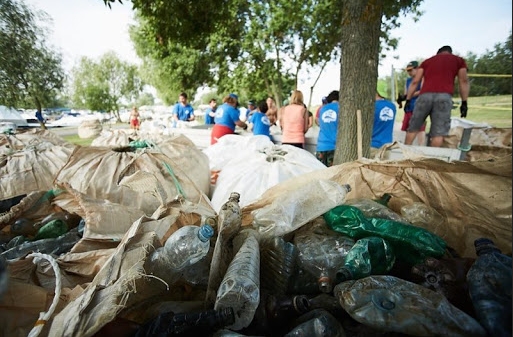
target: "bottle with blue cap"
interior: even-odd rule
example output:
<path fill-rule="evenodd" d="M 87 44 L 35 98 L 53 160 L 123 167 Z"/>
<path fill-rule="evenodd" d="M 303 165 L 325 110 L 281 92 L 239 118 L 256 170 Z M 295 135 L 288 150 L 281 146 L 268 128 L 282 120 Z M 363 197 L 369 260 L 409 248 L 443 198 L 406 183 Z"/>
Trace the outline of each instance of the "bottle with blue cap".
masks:
<path fill-rule="evenodd" d="M 206 256 L 210 247 L 210 239 L 214 234 L 213 228 L 207 224 L 200 226 L 190 225 L 182 227 L 175 232 L 168 238 L 163 247 L 157 248 L 151 255 L 148 262 L 150 266 L 148 271 L 152 274 L 166 281 L 168 284 L 173 283 L 180 278 L 180 272 L 186 268 L 196 263 Z"/>

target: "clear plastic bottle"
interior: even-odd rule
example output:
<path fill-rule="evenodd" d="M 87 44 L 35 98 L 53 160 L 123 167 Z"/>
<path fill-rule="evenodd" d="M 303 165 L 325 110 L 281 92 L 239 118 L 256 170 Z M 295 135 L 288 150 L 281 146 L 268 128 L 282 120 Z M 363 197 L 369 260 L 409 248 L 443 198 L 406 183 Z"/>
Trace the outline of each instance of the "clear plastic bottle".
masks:
<path fill-rule="evenodd" d="M 466 337 L 470 336 L 485 337 L 487 333 L 476 320 L 454 306 L 442 295 L 417 284 L 389 275 L 373 275 L 360 279 L 339 283 L 334 290 L 334 294 L 338 299 L 343 309 L 355 320 L 364 325 L 383 332 L 392 332 L 415 336 L 443 336 Z"/>
<path fill-rule="evenodd" d="M 151 255 L 147 262 L 150 273 L 160 278 L 169 283 L 173 283 L 180 278 L 180 272 L 185 268 L 199 261 L 208 253 L 210 246 L 210 239 L 214 234 L 214 229 L 209 225 L 205 224 L 201 226 L 195 226 L 191 225 L 182 227 L 175 232 L 168 238 L 163 247 L 157 248 Z"/>
<path fill-rule="evenodd" d="M 316 337 L 331 336 L 346 336 L 343 328 L 339 321 L 331 314 L 327 311 L 323 309 L 315 309 L 298 318 L 296 321 L 296 327 L 286 334 L 285 337 L 302 336 Z"/>
<path fill-rule="evenodd" d="M 350 185 L 341 185 L 333 181 L 327 180 L 316 180 L 304 184 L 301 189 L 294 193 L 290 192 L 266 206 L 252 211 L 253 219 L 253 225 L 263 237 L 275 237 L 282 236 L 299 228 L 309 221 L 321 215 L 345 201 L 347 193 L 351 191 Z"/>
<path fill-rule="evenodd" d="M 389 271 L 393 266 L 395 262 L 395 256 L 391 247 L 387 241 L 379 237 L 367 237 L 357 241 L 347 254 L 345 261 L 344 266 L 338 270 L 336 276 L 337 282 L 342 282 L 348 280 L 353 280 L 376 274 L 383 274 Z"/>
<path fill-rule="evenodd" d="M 344 263 L 346 256 L 355 243 L 353 239 L 340 235 L 334 236 L 330 236 L 315 234 L 295 236 L 294 242 L 297 247 L 299 252 L 298 258 L 302 267 L 316 277 L 318 281 L 319 290 L 324 293 L 331 293 L 336 272 Z"/>
<path fill-rule="evenodd" d="M 474 241 L 477 256 L 476 260 L 467 273 L 467 280 L 469 287 L 469 291 L 476 316 L 481 324 L 487 331 L 490 336 L 499 337 L 512 335 L 512 258 L 502 253 L 500 249 L 495 246 L 494 242 L 486 238 L 481 238 Z"/>
<path fill-rule="evenodd" d="M 286 294 L 289 285 L 290 279 L 293 274 L 297 261 L 298 252 L 297 248 L 293 243 L 287 242 L 281 237 L 269 239 L 260 243 L 260 250 L 262 270 L 261 271 L 261 289 L 273 294 L 277 296 L 281 296 Z"/>
<path fill-rule="evenodd" d="M 59 255 L 69 251 L 81 238 L 77 229 L 73 229 L 56 238 L 41 239 L 36 241 L 26 241 L 11 248 L 0 254 L 6 258 L 4 259 L 10 260 L 20 258 L 31 252 L 38 252 L 46 254 Z"/>
<path fill-rule="evenodd" d="M 216 299 L 214 309 L 219 309 L 233 307 L 235 315 L 235 323 L 227 328 L 235 330 L 239 330 L 248 326 L 252 321 L 260 300 L 260 259 L 259 246 L 258 242 L 254 236 L 250 235 L 246 239 L 230 264 L 218 290 Z"/>

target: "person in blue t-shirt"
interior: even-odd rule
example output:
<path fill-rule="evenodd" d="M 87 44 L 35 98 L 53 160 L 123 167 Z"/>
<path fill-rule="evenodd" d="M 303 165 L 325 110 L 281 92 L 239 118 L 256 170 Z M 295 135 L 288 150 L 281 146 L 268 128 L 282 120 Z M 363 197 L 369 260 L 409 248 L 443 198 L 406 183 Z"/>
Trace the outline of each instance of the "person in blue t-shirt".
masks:
<path fill-rule="evenodd" d="M 327 166 L 332 166 L 336 144 L 339 112 L 339 91 L 334 90 L 327 97 L 327 104 L 322 106 L 319 112 L 319 128 L 320 128 L 318 137 L 316 153 L 316 158 Z"/>
<path fill-rule="evenodd" d="M 271 122 L 266 114 L 268 109 L 267 103 L 264 101 L 260 101 L 257 108 L 249 118 L 248 122 L 253 125 L 252 129 L 253 135 L 263 135 L 267 136 L 271 138 L 270 134 L 270 130 Z"/>
<path fill-rule="evenodd" d="M 215 113 L 217 106 L 217 102 L 215 98 L 212 98 L 209 103 L 210 107 L 206 109 L 205 114 L 205 124 L 210 124 L 208 125 L 215 124 Z"/>
<path fill-rule="evenodd" d="M 237 107 L 238 105 L 238 95 L 231 93 L 223 98 L 223 104 L 216 109 L 215 123 L 212 129 L 211 136 L 211 145 L 216 143 L 222 137 L 227 134 L 235 134 L 235 127 L 238 126 L 246 130 L 247 128 L 247 124 L 240 120 L 240 112 Z"/>
<path fill-rule="evenodd" d="M 182 92 L 179 96 L 179 102 L 174 105 L 172 113 L 175 121 L 193 121 L 195 118 L 194 111 L 193 107 L 189 104 L 188 103 L 188 97 L 186 93 Z"/>
<path fill-rule="evenodd" d="M 393 134 L 396 112 L 396 105 L 384 97 L 386 97 L 386 90 L 385 85 L 378 81 L 378 86 L 376 92 L 374 119 L 371 141 L 371 157 L 381 147 L 386 144 L 393 142 Z"/>
<path fill-rule="evenodd" d="M 250 116 L 252 116 L 257 110 L 257 106 L 255 102 L 256 101 L 251 100 L 249 102 L 248 100 L 246 111 L 246 120 L 249 120 Z"/>

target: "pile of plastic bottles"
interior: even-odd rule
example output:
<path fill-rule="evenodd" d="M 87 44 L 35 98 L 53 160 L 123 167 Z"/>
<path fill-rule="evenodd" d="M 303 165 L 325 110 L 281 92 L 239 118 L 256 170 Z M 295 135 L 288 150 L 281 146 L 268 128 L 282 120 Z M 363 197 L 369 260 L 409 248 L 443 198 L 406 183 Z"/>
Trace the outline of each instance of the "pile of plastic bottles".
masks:
<path fill-rule="evenodd" d="M 305 225 L 284 235 L 272 237 L 260 235 L 257 220 L 252 228 L 241 227 L 241 215 L 237 193 L 233 193 L 219 212 L 217 226 L 206 224 L 201 226 L 187 225 L 174 232 L 161 247 L 155 250 L 145 264 L 147 274 L 160 279 L 171 287 L 177 282 L 185 283 L 194 291 L 205 294 L 205 301 L 199 310 L 163 311 L 143 324 L 137 324 L 120 317 L 103 327 L 96 335 L 141 336 L 511 336 L 511 311 L 512 264 L 511 257 L 504 254 L 487 237 L 475 240 L 476 258 L 465 258 L 455 255 L 441 238 L 425 229 L 409 224 L 394 216 L 370 217 L 364 208 L 348 204 L 340 205 Z M 11 226 L 11 232 L 17 236 L 2 246 L 1 258 L 9 260 L 36 250 L 58 255 L 70 248 L 80 237 L 80 219 L 69 214 L 55 213 L 36 224 L 21 218 Z M 367 204 L 387 214 L 386 206 L 376 206 L 376 202 L 369 200 Z"/>

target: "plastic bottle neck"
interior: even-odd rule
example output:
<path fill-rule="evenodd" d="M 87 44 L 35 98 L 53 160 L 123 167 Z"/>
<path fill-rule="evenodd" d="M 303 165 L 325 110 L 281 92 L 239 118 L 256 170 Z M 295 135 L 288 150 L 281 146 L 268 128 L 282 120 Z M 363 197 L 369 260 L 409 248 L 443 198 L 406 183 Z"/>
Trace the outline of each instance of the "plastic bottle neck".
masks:
<path fill-rule="evenodd" d="M 340 268 L 336 274 L 336 282 L 338 283 L 353 279 L 353 275 L 351 271 L 346 267 L 342 267 L 341 270 Z"/>
<path fill-rule="evenodd" d="M 501 253 L 501 250 L 496 246 L 492 240 L 485 238 L 481 238 L 476 240 L 475 239 L 474 246 L 475 244 L 476 255 L 479 256 L 486 254 L 495 253 Z"/>
<path fill-rule="evenodd" d="M 205 224 L 201 226 L 198 232 L 198 239 L 199 237 L 200 241 L 205 242 L 207 241 L 213 236 L 214 232 L 213 228 L 209 225 L 207 224 Z"/>

